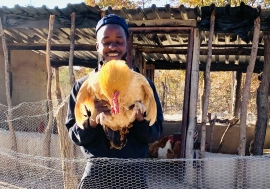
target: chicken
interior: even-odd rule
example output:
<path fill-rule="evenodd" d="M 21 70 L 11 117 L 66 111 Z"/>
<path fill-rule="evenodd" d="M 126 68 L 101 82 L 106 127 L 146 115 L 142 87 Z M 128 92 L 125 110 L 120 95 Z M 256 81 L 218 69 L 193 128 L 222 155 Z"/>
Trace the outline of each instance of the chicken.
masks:
<path fill-rule="evenodd" d="M 151 158 L 157 158 L 158 156 L 158 148 L 164 148 L 165 145 L 169 138 L 169 136 L 165 136 L 160 139 L 160 140 L 153 143 L 149 145 L 149 151 L 148 155 L 149 154 L 148 156 Z"/>
<path fill-rule="evenodd" d="M 180 157 L 180 142 L 179 140 L 175 142 L 174 143 L 172 151 L 171 149 L 168 149 L 167 154 L 167 159 L 181 158 Z"/>
<path fill-rule="evenodd" d="M 88 79 L 83 83 L 78 93 L 75 109 L 75 116 L 77 125 L 83 129 L 83 123 L 87 118 L 87 113 L 86 109 L 93 113 L 95 112 L 94 103 L 94 99 L 105 100 L 110 104 L 111 112 L 110 116 L 103 113 L 98 114 L 96 119 L 97 119 L 103 127 L 108 127 L 114 131 L 119 131 L 120 135 L 119 144 L 110 140 L 111 148 L 121 149 L 126 144 L 125 138 L 129 128 L 132 127 L 132 124 L 135 120 L 135 116 L 139 110 L 145 115 L 145 120 L 149 121 L 149 126 L 152 126 L 156 120 L 157 113 L 156 102 L 154 96 L 153 91 L 146 78 L 141 74 L 131 70 L 126 64 L 126 62 L 122 60 L 112 60 L 103 65 L 99 72 L 90 74 Z"/>
<path fill-rule="evenodd" d="M 173 139 L 174 138 L 170 137 L 169 138 L 167 141 L 165 146 L 163 147 L 165 148 L 159 147 L 158 150 L 158 158 L 163 159 L 167 159 L 167 154 L 169 150 L 172 150 L 172 145 Z"/>

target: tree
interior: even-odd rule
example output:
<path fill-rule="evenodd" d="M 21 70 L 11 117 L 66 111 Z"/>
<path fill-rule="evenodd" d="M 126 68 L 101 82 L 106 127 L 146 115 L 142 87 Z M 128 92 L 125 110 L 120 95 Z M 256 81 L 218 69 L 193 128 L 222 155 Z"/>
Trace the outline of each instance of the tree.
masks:
<path fill-rule="evenodd" d="M 101 8 L 108 7 L 110 6 L 111 7 L 114 9 L 120 9 L 123 7 L 127 8 L 128 9 L 133 9 L 139 7 L 145 8 L 147 6 L 151 6 L 151 4 L 162 0 L 155 0 L 153 3 L 152 0 L 139 0 L 135 1 L 129 0 L 128 1 L 122 0 L 85 0 L 85 3 L 90 6 L 94 6 L 97 5 Z M 178 1 L 176 0 L 169 0 L 169 1 L 165 3 L 167 3 L 171 5 L 171 6 L 177 4 Z"/>
<path fill-rule="evenodd" d="M 132 9 L 137 7 L 143 4 L 141 3 L 143 2 L 139 1 L 136 4 L 134 1 L 116 0 L 85 0 L 85 3 L 90 6 L 93 6 L 98 5 L 100 8 L 109 7 L 109 6 L 113 8 L 114 9 L 119 9 L 123 7 L 129 8 Z"/>
<path fill-rule="evenodd" d="M 229 4 L 232 6 L 240 6 L 240 3 L 243 2 L 247 5 L 253 6 L 255 7 L 259 5 L 263 8 L 269 7 L 270 3 L 270 0 L 226 0 L 228 1 L 221 0 L 217 0 L 213 1 L 209 0 L 179 0 L 179 4 L 182 4 L 188 7 L 193 7 L 200 6 L 198 7 L 204 6 L 208 6 L 212 3 L 215 3 L 216 6 L 226 6 L 224 5 Z"/>

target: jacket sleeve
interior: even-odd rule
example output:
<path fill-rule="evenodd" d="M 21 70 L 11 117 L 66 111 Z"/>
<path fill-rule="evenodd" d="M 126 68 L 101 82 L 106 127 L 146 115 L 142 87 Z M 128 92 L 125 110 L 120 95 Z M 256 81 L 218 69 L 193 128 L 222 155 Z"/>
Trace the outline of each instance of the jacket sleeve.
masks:
<path fill-rule="evenodd" d="M 150 85 L 153 90 L 154 95 L 157 106 L 157 118 L 155 123 L 151 126 L 149 126 L 149 122 L 148 121 L 140 122 L 135 121 L 133 126 L 136 128 L 136 131 L 138 138 L 139 139 L 144 142 L 151 143 L 156 141 L 159 140 L 162 134 L 163 130 L 163 120 L 164 122 L 163 114 L 159 98 L 154 85 L 152 81 L 148 79 L 148 81 Z"/>
<path fill-rule="evenodd" d="M 82 84 L 87 78 L 88 77 L 85 77 L 75 83 L 71 92 L 68 103 L 68 108 L 67 112 L 66 123 L 65 124 L 68 130 L 70 138 L 71 138 L 74 143 L 80 146 L 82 146 L 91 143 L 94 139 L 96 135 L 98 129 L 90 127 L 89 126 L 84 129 L 81 129 L 76 123 L 74 112 L 74 110 L 76 102 L 76 97 L 80 88 Z"/>

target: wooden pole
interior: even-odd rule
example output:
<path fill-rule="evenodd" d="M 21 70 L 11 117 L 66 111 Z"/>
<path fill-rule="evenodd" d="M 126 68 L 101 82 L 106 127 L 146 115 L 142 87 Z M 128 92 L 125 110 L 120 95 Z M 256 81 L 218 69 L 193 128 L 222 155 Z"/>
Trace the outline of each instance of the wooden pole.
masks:
<path fill-rule="evenodd" d="M 214 137 L 214 131 L 215 123 L 217 118 L 216 114 L 213 120 L 211 118 L 211 113 L 208 113 L 208 118 L 210 126 L 210 145 L 209 152 L 212 152 L 213 141 Z"/>
<path fill-rule="evenodd" d="M 75 79 L 73 67 L 74 54 L 75 40 L 75 21 L 76 15 L 74 11 L 70 16 L 71 16 L 71 22 L 70 41 L 70 47 L 69 66 L 69 74 L 70 82 L 70 86 L 72 89 L 75 82 Z M 61 154 L 64 156 L 68 154 L 63 151 L 68 151 L 74 158 L 76 155 L 75 145 L 70 145 L 70 149 L 65 149 L 66 145 L 65 142 L 62 141 L 66 139 L 66 137 L 65 135 L 61 135 L 61 137 L 65 137 L 60 139 L 60 144 Z M 66 164 L 66 162 L 63 162 L 62 167 L 64 171 L 64 176 L 63 174 L 64 180 L 65 189 L 73 188 L 68 185 L 69 182 L 71 181 L 68 178 L 69 172 L 66 173 L 65 171 L 66 169 L 70 170 L 72 169 L 70 165 Z M 101 62 L 100 54 L 99 57 L 99 58 Z M 61 148 L 61 146 L 64 146 L 64 148 Z M 65 110 L 67 110 L 66 108 Z M 62 132 L 63 134 L 63 131 Z"/>
<path fill-rule="evenodd" d="M 246 77 L 244 87 L 242 93 L 242 103 L 241 107 L 240 126 L 240 135 L 239 140 L 238 155 L 243 156 L 245 156 L 246 144 L 246 125 L 247 113 L 247 109 L 249 101 L 249 97 L 251 82 L 253 72 L 256 60 L 256 58 L 258 47 L 260 32 L 260 17 L 259 17 L 255 19 L 254 24 L 254 31 L 252 44 L 252 48 L 250 60 L 249 64 L 247 68 Z"/>
<path fill-rule="evenodd" d="M 257 120 L 255 129 L 254 144 L 254 148 L 253 155 L 263 155 L 263 151 L 266 132 L 267 127 L 268 123 L 268 111 L 269 113 L 268 106 L 268 95 L 269 91 L 270 73 L 270 33 L 266 32 L 264 35 L 265 52 L 264 61 L 265 61 L 262 76 L 261 82 L 257 92 Z"/>
<path fill-rule="evenodd" d="M 210 75 L 210 71 L 212 56 L 212 44 L 214 31 L 215 21 L 215 9 L 214 9 L 211 15 L 210 22 L 209 40 L 208 43 L 208 51 L 207 62 L 205 72 L 205 85 L 203 105 L 202 120 L 201 138 L 200 155 L 199 153 L 200 158 L 203 158 L 204 156 L 205 150 L 206 134 L 206 130 L 207 116 L 209 103 L 211 84 Z"/>
<path fill-rule="evenodd" d="M 45 157 L 50 157 L 50 152 L 51 138 L 51 134 L 53 122 L 53 108 L 51 92 L 52 74 L 52 70 L 50 60 L 50 50 L 51 40 L 53 33 L 53 26 L 55 18 L 55 16 L 54 15 L 50 15 L 49 26 L 49 30 L 47 40 L 46 58 L 47 74 L 47 97 L 49 118 L 47 126 L 45 130 L 45 136 L 43 146 L 43 152 Z"/>
<path fill-rule="evenodd" d="M 246 146 L 246 128 L 247 110 L 249 101 L 249 97 L 251 82 L 253 72 L 255 64 L 258 47 L 260 32 L 260 17 L 259 17 L 255 19 L 254 24 L 254 31 L 252 45 L 251 55 L 249 64 L 247 68 L 245 83 L 242 92 L 242 97 L 241 110 L 240 117 L 239 136 L 239 140 L 238 155 L 243 156 L 245 156 Z M 247 178 L 245 165 L 246 165 L 245 159 L 238 159 L 237 170 L 238 173 L 237 178 L 237 188 L 245 188 L 245 182 Z"/>
<path fill-rule="evenodd" d="M 128 44 L 128 48 L 127 55 L 126 60 L 127 58 L 127 65 L 130 67 L 128 68 L 132 68 L 134 67 L 133 63 L 132 59 L 133 60 L 132 52 L 133 48 L 133 32 L 130 31 L 129 33 Z"/>
<path fill-rule="evenodd" d="M 68 131 L 66 128 L 65 124 L 65 120 L 67 112 L 68 101 L 67 100 L 61 104 L 58 109 L 56 113 L 56 117 L 58 133 L 59 137 L 60 147 L 60 152 L 62 160 L 62 167 L 63 175 L 64 189 L 75 189 L 78 183 L 77 182 L 76 176 L 74 163 L 70 161 L 67 160 L 72 159 L 74 159 L 74 149 L 75 151 L 74 145 L 70 139 L 69 141 Z"/>
<path fill-rule="evenodd" d="M 60 105 L 62 101 L 61 92 L 59 78 L 59 68 L 55 68 L 55 92 L 57 100 L 58 105 Z"/>
<path fill-rule="evenodd" d="M 10 53 L 7 47 L 6 39 L 2 23 L 2 19 L 0 17 L 0 26 L 2 42 L 3 50 L 4 54 L 5 68 L 5 79 L 6 95 L 7 101 L 8 111 L 6 115 L 10 133 L 11 139 L 11 150 L 17 152 L 17 147 L 16 136 L 14 128 L 12 124 L 12 108 L 11 89 L 11 83 L 10 78 L 11 73 L 10 64 Z"/>
<path fill-rule="evenodd" d="M 230 107 L 229 111 L 230 115 L 233 115 L 234 113 L 235 97 L 236 83 L 236 73 L 237 72 L 233 71 L 230 73 L 232 74 L 231 77 L 231 96 L 230 94 L 231 99 L 230 103 Z"/>
<path fill-rule="evenodd" d="M 217 150 L 217 153 L 219 153 L 223 145 L 225 136 L 230 128 L 231 128 L 235 125 L 236 125 L 239 120 L 240 119 L 233 119 L 229 121 L 228 125 L 221 138 L 219 146 Z"/>
<path fill-rule="evenodd" d="M 142 52 L 137 50 L 135 50 L 135 55 L 134 59 L 135 63 L 134 61 L 135 65 L 134 66 L 138 68 L 141 74 L 143 74 L 143 59 Z"/>
<path fill-rule="evenodd" d="M 238 71 L 236 73 L 236 84 L 235 97 L 235 101 L 234 112 L 233 117 L 238 118 L 239 118 L 239 114 L 241 103 L 241 92 L 242 76 L 242 72 Z"/>
<path fill-rule="evenodd" d="M 10 133 L 11 143 L 11 150 L 15 152 L 17 152 L 18 149 L 17 144 L 17 140 L 14 127 L 13 128 L 12 119 L 13 115 L 12 108 L 11 88 L 11 79 L 10 56 L 10 52 L 7 47 L 6 38 L 4 30 L 2 23 L 2 17 L 0 17 L 0 29 L 2 41 L 3 50 L 4 54 L 5 70 L 5 79 L 6 95 L 8 110 L 6 114 L 7 121 Z M 14 167 L 16 171 L 14 175 L 16 178 L 20 179 L 22 175 L 21 174 L 21 169 L 20 165 L 16 160 Z M 15 159 L 17 155 L 16 153 L 15 153 L 14 152 Z"/>
<path fill-rule="evenodd" d="M 193 155 L 194 136 L 195 128 L 196 130 L 197 121 L 196 116 L 197 118 L 197 106 L 198 92 L 199 72 L 199 66 L 200 38 L 199 29 L 195 28 L 197 29 L 194 29 L 194 46 L 192 62 L 191 79 L 190 99 L 190 105 L 189 103 L 190 108 L 189 115 L 189 120 L 187 132 L 186 143 L 186 158 L 188 159 L 192 159 L 194 154 Z"/>
<path fill-rule="evenodd" d="M 73 70 L 73 65 L 74 53 L 74 49 L 75 33 L 75 18 L 76 14 L 74 12 L 70 15 L 71 17 L 71 23 L 70 40 L 70 46 L 69 63 L 69 75 L 70 81 L 70 85 L 72 88 L 75 82 L 75 78 Z"/>
<path fill-rule="evenodd" d="M 194 40 L 194 29 L 193 27 L 190 31 L 189 35 L 188 44 L 187 65 L 186 63 L 185 85 L 184 94 L 183 110 L 182 117 L 181 137 L 180 159 L 181 158 L 185 158 L 186 146 L 186 141 L 188 122 L 189 114 L 190 96 L 191 75 L 192 63 L 193 54 Z"/>

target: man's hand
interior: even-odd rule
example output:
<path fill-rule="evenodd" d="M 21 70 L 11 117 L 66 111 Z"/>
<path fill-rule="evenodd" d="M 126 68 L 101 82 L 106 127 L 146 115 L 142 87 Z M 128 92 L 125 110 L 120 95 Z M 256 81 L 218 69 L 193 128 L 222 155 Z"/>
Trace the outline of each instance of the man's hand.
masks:
<path fill-rule="evenodd" d="M 89 119 L 89 123 L 92 128 L 95 128 L 99 123 L 101 121 L 96 119 L 97 115 L 98 115 L 103 112 L 106 115 L 110 115 L 111 113 L 110 106 L 108 102 L 104 100 L 99 100 L 95 99 L 94 101 L 95 111 L 92 113 L 90 118 Z"/>
<path fill-rule="evenodd" d="M 140 112 L 142 111 L 138 110 L 136 115 L 135 116 L 136 120 L 139 122 L 143 122 L 144 120 L 144 114 Z"/>

